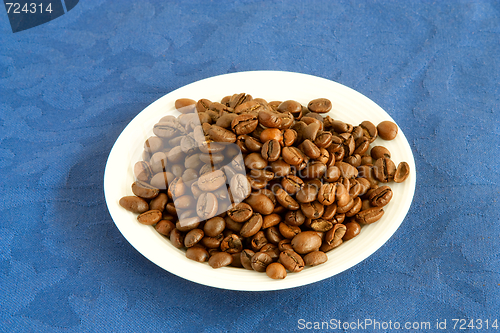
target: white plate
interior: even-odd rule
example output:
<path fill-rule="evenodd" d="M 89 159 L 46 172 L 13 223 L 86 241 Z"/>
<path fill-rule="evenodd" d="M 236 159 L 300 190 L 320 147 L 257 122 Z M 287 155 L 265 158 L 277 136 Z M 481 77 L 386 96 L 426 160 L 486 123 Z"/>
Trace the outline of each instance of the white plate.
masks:
<path fill-rule="evenodd" d="M 255 71 L 221 75 L 192 83 L 167 94 L 150 105 L 137 115 L 127 126 L 119 136 L 110 153 L 106 166 L 104 178 L 105 199 L 111 215 L 116 225 L 125 238 L 145 257 L 162 268 L 185 279 L 205 285 L 225 289 L 248 291 L 278 290 L 305 285 L 331 277 L 361 262 L 382 246 L 394 233 L 403 221 L 410 207 L 415 190 L 416 174 L 414 159 L 411 149 L 401 129 L 395 139 L 391 141 L 376 140 L 372 145 L 384 145 L 391 151 L 393 161 L 397 164 L 402 160 L 410 164 L 411 176 L 401 184 L 389 183 L 393 191 L 393 198 L 389 205 L 385 207 L 385 214 L 378 222 L 363 227 L 360 235 L 328 253 L 328 261 L 324 264 L 313 267 L 307 267 L 300 273 L 289 273 L 284 280 L 272 280 L 264 273 L 229 267 L 213 269 L 206 263 L 200 263 L 187 259 L 184 252 L 173 247 L 169 240 L 157 233 L 153 227 L 143 225 L 137 222 L 136 215 L 125 210 L 118 203 L 120 198 L 127 195 L 133 195 L 130 186 L 134 180 L 131 165 L 141 159 L 144 141 L 152 135 L 152 127 L 160 118 L 168 114 L 178 114 L 174 107 L 175 99 L 188 98 L 195 100 L 206 98 L 213 101 L 220 101 L 224 96 L 242 92 L 270 101 L 279 100 L 295 100 L 306 105 L 311 100 L 322 97 L 330 99 L 334 105 L 330 114 L 332 118 L 356 125 L 365 120 L 369 120 L 376 125 L 383 120 L 393 120 L 385 111 L 368 98 L 357 92 L 338 83 L 326 79 L 304 74 L 273 71 Z"/>

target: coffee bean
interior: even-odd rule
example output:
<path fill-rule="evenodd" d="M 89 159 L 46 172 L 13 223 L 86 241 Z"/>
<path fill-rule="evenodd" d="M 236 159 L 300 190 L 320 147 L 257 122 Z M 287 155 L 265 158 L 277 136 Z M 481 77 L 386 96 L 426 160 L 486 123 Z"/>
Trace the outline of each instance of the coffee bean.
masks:
<path fill-rule="evenodd" d="M 377 160 L 381 158 L 389 158 L 391 157 L 391 153 L 390 152 L 386 147 L 380 146 L 376 146 L 372 148 L 370 152 L 370 156 L 375 160 Z"/>
<path fill-rule="evenodd" d="M 378 134 L 382 139 L 387 140 L 392 140 L 396 137 L 398 132 L 398 128 L 396 124 L 394 122 L 388 121 L 383 121 L 377 125 L 377 128 Z"/>
<path fill-rule="evenodd" d="M 375 189 L 374 189 L 369 193 L 368 198 L 369 199 L 372 206 L 377 207 L 381 207 L 385 206 L 389 203 L 392 198 L 393 193 L 391 188 L 388 186 L 382 186 Z"/>
<path fill-rule="evenodd" d="M 151 178 L 153 176 L 153 172 L 149 163 L 144 161 L 138 161 L 134 166 L 134 174 L 139 181 L 148 182 Z"/>
<path fill-rule="evenodd" d="M 296 252 L 294 250 L 290 249 L 285 249 L 280 253 L 279 258 L 280 263 L 289 271 L 292 272 L 299 272 L 303 270 L 305 265 L 303 258 Z"/>
<path fill-rule="evenodd" d="M 327 255 L 324 252 L 320 251 L 314 251 L 305 255 L 303 259 L 306 266 L 314 266 L 325 263 L 328 259 Z"/>
<path fill-rule="evenodd" d="M 153 225 L 160 221 L 162 217 L 162 212 L 158 210 L 149 210 L 137 216 L 137 220 L 141 223 L 147 225 Z"/>
<path fill-rule="evenodd" d="M 216 142 L 234 143 L 236 140 L 236 134 L 222 127 L 216 125 L 212 125 L 208 130 L 208 134 L 212 140 L 213 139 Z"/>
<path fill-rule="evenodd" d="M 135 196 L 124 196 L 126 197 L 122 197 L 119 201 L 120 206 L 131 212 L 139 214 L 143 213 L 149 210 L 149 206 L 147 202 L 143 199 L 139 197 Z"/>
<path fill-rule="evenodd" d="M 321 218 L 324 212 L 324 206 L 317 201 L 312 201 L 314 202 L 305 203 L 301 203 L 300 206 L 301 211 L 302 211 L 307 218 L 314 219 L 316 219 Z"/>
<path fill-rule="evenodd" d="M 243 237 L 247 238 L 253 236 L 261 229 L 263 222 L 262 214 L 256 213 L 252 215 L 249 220 L 244 223 L 240 231 L 241 238 L 242 237 Z"/>
<path fill-rule="evenodd" d="M 201 194 L 197 201 L 196 209 L 198 217 L 203 220 L 209 219 L 213 217 L 217 214 L 218 208 L 218 203 L 217 199 L 213 193 L 206 192 Z"/>
<path fill-rule="evenodd" d="M 281 183 L 282 187 L 285 191 L 291 195 L 293 195 L 300 191 L 304 186 L 304 183 L 302 179 L 296 176 L 292 175 L 287 175 L 282 179 Z"/>
<path fill-rule="evenodd" d="M 258 124 L 258 117 L 254 115 L 250 114 L 242 114 L 236 117 L 235 117 L 231 123 L 231 128 L 236 135 L 239 135 L 248 134 L 252 132 L 257 128 Z"/>
<path fill-rule="evenodd" d="M 342 242 L 347 229 L 346 225 L 340 224 L 335 224 L 332 228 L 325 233 L 324 242 L 327 245 L 332 249 L 340 245 Z"/>
<path fill-rule="evenodd" d="M 155 230 L 159 233 L 165 236 L 169 237 L 169 236 L 171 232 L 175 227 L 174 223 L 173 222 L 169 220 L 163 219 L 164 220 L 160 220 L 155 226 Z"/>
<path fill-rule="evenodd" d="M 253 194 L 253 193 L 244 201 L 252 207 L 253 211 L 266 215 L 272 214 L 274 207 L 273 201 L 263 194 Z"/>
<path fill-rule="evenodd" d="M 358 222 L 352 221 L 345 224 L 346 230 L 344 237 L 343 235 L 343 240 L 346 241 L 347 241 L 355 237 L 360 234 L 361 228 L 361 227 Z"/>
<path fill-rule="evenodd" d="M 144 199 L 151 199 L 156 197 L 159 193 L 159 189 L 145 182 L 139 181 L 139 180 L 135 182 L 131 185 L 132 191 L 135 195 Z"/>
<path fill-rule="evenodd" d="M 184 246 L 188 248 L 193 246 L 199 242 L 204 236 L 204 234 L 203 230 L 196 228 L 191 230 L 186 234 L 186 235 L 184 239 Z"/>
<path fill-rule="evenodd" d="M 319 236 L 317 232 L 313 231 L 303 231 L 298 234 L 292 239 L 291 243 L 293 248 L 297 253 L 302 254 L 306 254 L 310 252 L 318 250 L 321 245 L 322 241 L 321 237 Z"/>
<path fill-rule="evenodd" d="M 278 141 L 273 139 L 273 140 L 266 141 L 262 146 L 261 153 L 262 157 L 267 161 L 271 162 L 276 161 L 280 157 L 281 151 L 281 146 Z"/>
<path fill-rule="evenodd" d="M 200 246 L 195 246 L 188 248 L 186 251 L 186 257 L 189 259 L 200 262 L 204 262 L 208 260 L 209 256 L 209 255 L 208 251 L 204 248 Z"/>
<path fill-rule="evenodd" d="M 232 235 L 229 235 L 223 239 L 220 245 L 220 249 L 225 252 L 232 254 L 241 252 L 243 248 L 242 240 L 239 236 L 235 234 L 230 234 Z"/>
<path fill-rule="evenodd" d="M 199 188 L 203 191 L 214 191 L 218 189 L 226 183 L 224 172 L 221 170 L 217 170 L 212 172 L 206 173 L 200 176 L 198 180 L 198 184 Z"/>
<path fill-rule="evenodd" d="M 248 220 L 253 214 L 253 212 L 252 208 L 249 204 L 241 202 L 242 203 L 235 204 L 230 207 L 227 211 L 228 216 L 236 222 L 244 222 Z"/>
<path fill-rule="evenodd" d="M 180 249 L 184 247 L 184 234 L 180 231 L 178 229 L 174 228 L 170 233 L 170 240 L 173 246 Z"/>
<path fill-rule="evenodd" d="M 218 252 L 210 257 L 208 261 L 208 264 L 213 268 L 219 268 L 230 265 L 232 263 L 233 259 L 231 255 L 231 254 L 224 252 Z"/>
<path fill-rule="evenodd" d="M 247 177 L 242 174 L 237 174 L 231 179 L 230 184 L 230 191 L 235 202 L 240 202 L 244 200 L 250 195 L 251 191 L 251 187 Z"/>
<path fill-rule="evenodd" d="M 381 182 L 386 183 L 393 180 L 395 172 L 396 172 L 396 167 L 393 161 L 389 158 L 380 158 L 375 162 L 373 170 L 375 178 Z"/>
<path fill-rule="evenodd" d="M 400 162 L 398 166 L 394 175 L 394 180 L 396 183 L 400 183 L 405 181 L 408 177 L 410 172 L 410 168 L 408 163 L 406 162 Z"/>
<path fill-rule="evenodd" d="M 253 270 L 251 263 L 252 257 L 254 256 L 255 252 L 249 249 L 245 249 L 241 251 L 240 258 L 241 263 L 244 268 L 248 270 Z"/>
<path fill-rule="evenodd" d="M 275 262 L 270 264 L 266 267 L 266 275 L 273 279 L 284 279 L 286 276 L 286 270 L 284 266 L 280 263 Z"/>
<path fill-rule="evenodd" d="M 256 271 L 261 272 L 265 272 L 267 267 L 272 261 L 272 259 L 269 254 L 262 252 L 257 252 L 252 256 L 251 263 L 251 267 Z"/>
<path fill-rule="evenodd" d="M 360 223 L 361 224 L 369 224 L 373 223 L 377 221 L 383 216 L 384 212 L 383 208 L 379 207 L 373 207 L 375 208 L 371 208 L 364 210 L 360 211 L 355 217 L 356 222 Z"/>
<path fill-rule="evenodd" d="M 326 113 L 330 111 L 332 107 L 332 105 L 331 101 L 325 98 L 321 98 L 310 101 L 307 107 L 311 112 L 322 113 Z"/>

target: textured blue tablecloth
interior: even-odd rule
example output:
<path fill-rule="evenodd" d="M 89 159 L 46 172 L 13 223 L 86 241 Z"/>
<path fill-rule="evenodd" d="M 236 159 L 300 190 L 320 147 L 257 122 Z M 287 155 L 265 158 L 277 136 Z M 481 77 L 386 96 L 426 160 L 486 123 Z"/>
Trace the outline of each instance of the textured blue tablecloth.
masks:
<path fill-rule="evenodd" d="M 0 13 L 0 332 L 274 332 L 315 331 L 315 322 L 327 322 L 322 331 L 392 331 L 396 322 L 424 329 L 427 321 L 432 327 L 421 331 L 453 331 L 454 319 L 473 319 L 477 330 L 495 332 L 494 319 L 500 327 L 500 153 L 500 2 L 492 1 L 284 1 L 122 1 L 82 0 L 68 13 L 48 23 L 13 34 L 6 13 Z M 282 70 L 311 74 L 337 81 L 364 94 L 385 109 L 402 128 L 412 147 L 418 172 L 415 197 L 408 215 L 393 237 L 371 257 L 342 274 L 308 286 L 276 292 L 234 292 L 202 286 L 170 274 L 145 259 L 121 235 L 109 215 L 103 196 L 103 173 L 108 154 L 118 135 L 137 113 L 163 95 L 190 82 L 220 74 L 249 70 Z"/>

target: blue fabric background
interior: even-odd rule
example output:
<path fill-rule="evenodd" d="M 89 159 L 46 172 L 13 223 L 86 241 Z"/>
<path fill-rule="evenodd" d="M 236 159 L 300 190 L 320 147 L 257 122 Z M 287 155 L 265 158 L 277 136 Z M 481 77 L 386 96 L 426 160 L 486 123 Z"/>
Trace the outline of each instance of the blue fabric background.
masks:
<path fill-rule="evenodd" d="M 446 319 L 449 332 L 454 318 L 500 320 L 500 156 L 500 3 L 496 1 L 256 1 L 120 1 L 82 0 L 73 10 L 51 22 L 19 33 L 12 33 L 6 13 L 0 14 L 0 215 L 0 332 L 272 332 L 317 331 L 298 328 L 300 319 L 310 322 L 337 319 L 342 321 L 373 320 L 389 322 L 428 321 L 433 324 Z M 151 263 L 127 243 L 110 218 L 103 196 L 103 172 L 109 151 L 121 131 L 138 112 L 163 95 L 186 84 L 215 75 L 246 70 L 281 70 L 307 73 L 337 81 L 366 95 L 387 111 L 405 132 L 414 153 L 418 172 L 415 197 L 407 218 L 392 238 L 370 258 L 342 274 L 308 286 L 276 292 L 233 292 L 201 286 L 174 276 Z"/>

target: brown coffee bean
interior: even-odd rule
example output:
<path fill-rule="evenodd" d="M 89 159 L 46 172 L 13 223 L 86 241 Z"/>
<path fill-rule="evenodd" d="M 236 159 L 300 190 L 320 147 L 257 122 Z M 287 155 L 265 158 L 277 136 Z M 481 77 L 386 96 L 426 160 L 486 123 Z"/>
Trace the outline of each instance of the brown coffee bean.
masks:
<path fill-rule="evenodd" d="M 294 165 L 296 166 L 303 162 L 304 161 L 304 157 L 301 152 L 298 148 L 291 146 L 293 147 L 284 147 L 282 150 L 282 159 L 287 163 L 290 165 Z"/>
<path fill-rule="evenodd" d="M 143 182 L 138 180 L 132 184 L 132 191 L 135 195 L 144 199 L 151 199 L 156 197 L 159 193 L 159 189 L 145 182 Z"/>
<path fill-rule="evenodd" d="M 268 215 L 272 213 L 274 208 L 274 205 L 271 199 L 269 199 L 266 195 L 262 194 L 255 194 L 253 193 L 244 201 L 251 206 L 254 212 L 260 213 L 266 215 Z"/>
<path fill-rule="evenodd" d="M 275 262 L 270 264 L 266 267 L 266 272 L 267 276 L 273 279 L 284 279 L 287 275 L 285 267 L 280 263 Z"/>
<path fill-rule="evenodd" d="M 199 262 L 205 262 L 209 259 L 209 255 L 208 251 L 204 248 L 200 246 L 194 246 L 189 248 L 186 251 L 186 257 L 189 259 Z"/>
<path fill-rule="evenodd" d="M 258 118 L 256 115 L 250 114 L 240 114 L 232 120 L 231 124 L 231 128 L 233 132 L 237 135 L 239 135 L 248 134 L 252 132 L 257 128 L 258 124 Z"/>
<path fill-rule="evenodd" d="M 276 198 L 279 204 L 285 208 L 292 211 L 297 210 L 301 207 L 300 206 L 295 199 L 292 198 L 286 191 L 281 188 L 278 188 L 276 192 Z"/>
<path fill-rule="evenodd" d="M 203 230 L 196 228 L 189 231 L 184 238 L 184 246 L 188 248 L 193 246 L 199 242 L 204 236 L 204 234 Z"/>
<path fill-rule="evenodd" d="M 257 252 L 252 256 L 251 263 L 252 268 L 256 271 L 261 272 L 265 272 L 267 267 L 272 261 L 272 259 L 269 254 L 262 252 Z"/>
<path fill-rule="evenodd" d="M 259 123 L 268 128 L 279 128 L 282 122 L 282 118 L 280 117 L 278 113 L 273 112 L 269 110 L 264 110 L 266 111 L 259 112 L 258 117 Z"/>
<path fill-rule="evenodd" d="M 214 237 L 204 236 L 200 242 L 201 244 L 202 245 L 209 249 L 218 249 L 224 237 L 222 233 L 218 235 Z"/>
<path fill-rule="evenodd" d="M 191 208 L 196 204 L 196 200 L 190 195 L 184 195 L 174 200 L 174 204 L 177 210 L 178 209 L 187 209 Z"/>
<path fill-rule="evenodd" d="M 297 132 L 293 129 L 288 128 L 284 130 L 283 135 L 283 140 L 284 146 L 292 146 L 296 141 L 298 136 Z"/>
<path fill-rule="evenodd" d="M 267 141 L 262 145 L 261 154 L 264 159 L 270 162 L 277 161 L 280 156 L 281 152 L 281 146 L 277 140 L 270 140 L 268 141 Z"/>
<path fill-rule="evenodd" d="M 369 192 L 368 197 L 372 206 L 375 207 L 382 207 L 388 204 L 392 198 L 393 193 L 391 188 L 388 186 L 381 186 Z"/>
<path fill-rule="evenodd" d="M 314 219 L 316 219 L 321 218 L 324 212 L 324 206 L 317 201 L 312 201 L 314 202 L 304 203 L 300 204 L 300 208 L 301 210 L 307 218 Z"/>
<path fill-rule="evenodd" d="M 355 196 L 353 200 L 353 206 L 346 212 L 345 213 L 346 217 L 350 217 L 354 216 L 361 210 L 362 206 L 362 201 L 360 197 Z"/>
<path fill-rule="evenodd" d="M 336 166 L 331 166 L 327 168 L 325 173 L 324 176 L 325 181 L 330 182 L 335 182 L 340 178 L 341 174 L 341 173 L 340 169 Z"/>
<path fill-rule="evenodd" d="M 208 263 L 212 268 L 219 268 L 227 266 L 231 264 L 233 260 L 233 258 L 230 253 L 224 252 L 217 252 L 217 253 L 213 255 L 209 258 Z"/>
<path fill-rule="evenodd" d="M 301 171 L 301 176 L 307 179 L 317 179 L 322 178 L 325 173 L 327 169 L 326 165 L 323 163 L 319 161 L 311 161 L 311 162 L 307 164 L 306 168 Z"/>
<path fill-rule="evenodd" d="M 222 170 L 215 170 L 215 171 L 207 173 L 204 174 L 199 177 L 198 182 L 198 187 L 203 191 L 214 191 L 218 189 L 225 184 L 226 181 L 224 173 Z"/>
<path fill-rule="evenodd" d="M 170 240 L 173 246 L 180 249 L 184 247 L 184 234 L 180 231 L 177 229 L 175 228 L 171 231 L 170 236 Z"/>
<path fill-rule="evenodd" d="M 379 207 L 376 207 L 372 208 L 368 208 L 370 209 L 360 211 L 355 217 L 356 222 L 360 223 L 361 224 L 370 224 L 376 222 L 383 216 L 384 212 L 383 208 Z"/>
<path fill-rule="evenodd" d="M 242 237 L 246 237 L 244 238 L 250 237 L 256 234 L 261 228 L 263 223 L 263 219 L 261 214 L 255 212 L 249 220 L 244 223 L 240 231 L 241 238 Z"/>
<path fill-rule="evenodd" d="M 379 181 L 385 183 L 386 183 L 393 180 L 395 172 L 396 172 L 396 167 L 393 161 L 389 158 L 381 158 L 377 160 L 376 159 L 373 170 L 375 178 Z"/>
<path fill-rule="evenodd" d="M 169 236 L 171 232 L 175 227 L 174 223 L 172 221 L 164 219 L 161 219 L 155 226 L 155 230 L 159 233 L 165 236 L 169 237 Z"/>
<path fill-rule="evenodd" d="M 301 229 L 297 226 L 291 226 L 283 222 L 281 222 L 278 226 L 279 231 L 283 237 L 290 239 L 294 238 L 297 234 L 301 232 Z"/>
<path fill-rule="evenodd" d="M 213 141 L 217 142 L 234 143 L 236 140 L 236 134 L 222 127 L 216 125 L 212 125 L 208 130 L 208 134 Z"/>
<path fill-rule="evenodd" d="M 359 126 L 361 127 L 363 131 L 363 135 L 367 138 L 368 138 L 369 142 L 371 143 L 377 138 L 378 134 L 377 128 L 374 124 L 369 121 L 363 121 Z"/>
<path fill-rule="evenodd" d="M 319 98 L 309 102 L 307 107 L 311 112 L 320 113 L 326 113 L 330 111 L 332 107 L 332 105 L 331 101 L 325 98 Z"/>
<path fill-rule="evenodd" d="M 249 204 L 241 202 L 237 204 L 233 204 L 227 211 L 228 216 L 236 222 L 244 222 L 248 220 L 253 214 L 253 210 L 252 208 Z"/>
<path fill-rule="evenodd" d="M 288 271 L 293 272 L 298 272 L 302 271 L 305 265 L 303 258 L 298 254 L 298 253 L 291 249 L 283 249 L 279 256 L 279 260 L 280 262 Z"/>
<path fill-rule="evenodd" d="M 293 195 L 300 191 L 304 186 L 304 183 L 302 179 L 296 176 L 292 175 L 287 175 L 282 179 L 281 184 L 282 188 L 288 193 L 291 195 Z"/>
<path fill-rule="evenodd" d="M 149 210 L 145 212 L 139 215 L 138 214 L 137 220 L 141 223 L 147 225 L 153 225 L 160 221 L 162 217 L 162 212 L 158 210 Z"/>
<path fill-rule="evenodd" d="M 249 249 L 245 249 L 241 251 L 240 256 L 240 260 L 243 267 L 248 270 L 253 270 L 251 263 L 251 260 L 255 253 L 255 252 Z"/>
<path fill-rule="evenodd" d="M 243 249 L 243 245 L 242 240 L 239 236 L 235 234 L 231 234 L 231 235 L 226 236 L 222 241 L 220 245 L 220 249 L 225 252 L 232 254 L 241 252 Z"/>
<path fill-rule="evenodd" d="M 359 235 L 361 228 L 360 224 L 354 221 L 352 221 L 345 224 L 346 230 L 345 235 L 344 233 L 343 240 L 346 241 L 347 241 Z"/>
<path fill-rule="evenodd" d="M 196 104 L 197 102 L 191 99 L 186 98 L 176 99 L 174 106 L 175 105 L 176 110 L 183 114 L 191 113 L 195 111 Z"/>
<path fill-rule="evenodd" d="M 302 254 L 306 254 L 310 252 L 318 250 L 321 245 L 322 241 L 321 237 L 319 236 L 317 232 L 313 231 L 303 231 L 298 234 L 292 239 L 291 243 L 293 248 L 297 253 Z"/>
<path fill-rule="evenodd" d="M 139 161 L 141 162 L 137 162 L 134 166 L 134 174 L 138 180 L 145 182 L 148 182 L 151 178 L 153 176 L 153 172 L 151 167 L 149 163 L 144 161 Z"/>
<path fill-rule="evenodd" d="M 268 243 L 268 241 L 265 235 L 264 231 L 261 230 L 251 237 L 250 244 L 251 248 L 253 251 L 257 251 L 261 250 L 262 247 Z"/>
<path fill-rule="evenodd" d="M 400 183 L 405 181 L 408 177 L 410 172 L 410 168 L 408 163 L 406 162 L 400 162 L 398 166 L 394 175 L 394 180 L 396 183 Z"/>
<path fill-rule="evenodd" d="M 319 189 L 318 187 L 313 185 L 308 184 L 304 186 L 296 193 L 296 200 L 300 203 L 307 203 L 316 200 L 318 193 Z"/>
<path fill-rule="evenodd" d="M 327 255 L 324 252 L 320 251 L 314 251 L 305 255 L 303 259 L 306 266 L 314 266 L 325 263 L 328 259 Z"/>
<path fill-rule="evenodd" d="M 372 148 L 370 152 L 370 156 L 375 160 L 377 160 L 381 158 L 391 158 L 391 154 L 389 150 L 385 147 L 381 146 L 376 146 Z"/>
<path fill-rule="evenodd" d="M 197 214 L 200 219 L 205 220 L 209 219 L 213 217 L 217 214 L 218 210 L 218 202 L 216 197 L 213 193 L 205 192 L 199 196 L 197 201 L 196 210 Z"/>
<path fill-rule="evenodd" d="M 340 245 L 342 242 L 347 229 L 346 225 L 340 224 L 335 224 L 332 228 L 325 233 L 324 241 L 323 243 L 327 245 L 330 249 L 332 249 Z"/>
<path fill-rule="evenodd" d="M 396 137 L 398 132 L 398 128 L 396 124 L 394 122 L 390 121 L 383 121 L 377 125 L 377 128 L 378 134 L 382 139 L 387 140 L 392 140 Z"/>
<path fill-rule="evenodd" d="M 318 192 L 317 199 L 321 204 L 326 205 L 332 205 L 335 200 L 335 195 L 336 187 L 334 184 L 330 183 L 326 183 L 321 186 L 321 187 Z"/>
<path fill-rule="evenodd" d="M 149 206 L 147 202 L 143 199 L 139 197 L 135 196 L 124 196 L 126 197 L 122 197 L 119 201 L 120 206 L 131 212 L 140 214 L 145 212 L 149 210 Z"/>

